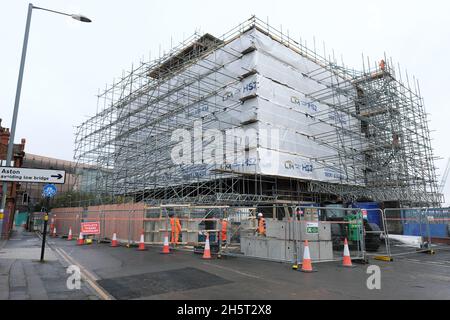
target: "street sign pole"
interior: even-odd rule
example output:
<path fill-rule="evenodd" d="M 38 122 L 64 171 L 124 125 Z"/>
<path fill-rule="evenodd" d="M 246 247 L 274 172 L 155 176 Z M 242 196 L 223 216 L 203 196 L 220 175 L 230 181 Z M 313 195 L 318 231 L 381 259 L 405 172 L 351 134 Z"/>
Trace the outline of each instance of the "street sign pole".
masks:
<path fill-rule="evenodd" d="M 46 211 L 44 217 L 44 226 L 42 240 L 41 253 L 40 262 L 44 262 L 45 247 L 47 230 L 48 218 L 48 213 L 49 203 L 50 197 L 46 197 Z"/>
<path fill-rule="evenodd" d="M 41 255 L 40 262 L 44 262 L 45 246 L 47 230 L 48 217 L 50 209 L 50 198 L 54 197 L 57 193 L 57 189 L 55 185 L 51 184 L 48 184 L 43 187 L 43 190 L 42 195 L 46 198 L 45 205 L 44 227 L 42 240 Z"/>

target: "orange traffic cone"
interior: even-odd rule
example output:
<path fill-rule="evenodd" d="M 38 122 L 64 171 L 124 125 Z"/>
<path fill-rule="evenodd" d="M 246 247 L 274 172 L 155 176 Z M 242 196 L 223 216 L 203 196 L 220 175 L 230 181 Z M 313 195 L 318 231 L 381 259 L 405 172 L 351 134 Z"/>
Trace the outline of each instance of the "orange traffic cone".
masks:
<path fill-rule="evenodd" d="M 140 251 L 144 251 L 148 249 L 145 248 L 144 237 L 144 232 L 142 232 L 140 238 L 140 239 L 138 250 Z"/>
<path fill-rule="evenodd" d="M 72 231 L 71 227 L 69 227 L 69 231 L 67 239 L 69 241 L 73 239 L 72 235 Z"/>
<path fill-rule="evenodd" d="M 303 258 L 301 271 L 304 272 L 310 273 L 314 271 L 312 267 L 312 263 L 309 249 L 308 240 L 305 240 L 304 245 L 304 254 Z"/>
<path fill-rule="evenodd" d="M 118 246 L 117 236 L 115 232 L 114 231 L 111 243 L 111 247 L 118 247 L 119 245 Z"/>
<path fill-rule="evenodd" d="M 77 245 L 82 245 L 84 244 L 83 233 L 81 232 L 80 231 L 79 236 L 77 240 Z"/>
<path fill-rule="evenodd" d="M 161 252 L 162 254 L 166 254 L 170 253 L 169 243 L 169 239 L 168 234 L 167 232 L 164 238 L 164 242 L 163 249 Z"/>
<path fill-rule="evenodd" d="M 350 255 L 350 253 L 347 238 L 345 238 L 344 245 L 344 249 L 343 266 L 346 267 L 353 267 Z"/>
<path fill-rule="evenodd" d="M 52 236 L 55 237 L 56 237 L 56 227 L 54 227 L 53 230 Z"/>
<path fill-rule="evenodd" d="M 204 251 L 203 256 L 202 258 L 205 259 L 211 259 L 210 243 L 209 240 L 209 233 L 206 234 L 206 239 Z"/>

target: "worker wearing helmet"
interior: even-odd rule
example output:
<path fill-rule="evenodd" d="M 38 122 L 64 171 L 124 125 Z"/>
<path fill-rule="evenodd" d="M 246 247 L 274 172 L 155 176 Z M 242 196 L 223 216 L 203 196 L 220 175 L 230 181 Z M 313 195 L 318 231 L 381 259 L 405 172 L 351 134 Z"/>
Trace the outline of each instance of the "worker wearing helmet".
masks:
<path fill-rule="evenodd" d="M 179 242 L 179 238 L 181 231 L 181 226 L 180 219 L 172 214 L 168 215 L 170 216 L 171 234 L 171 243 L 174 244 L 178 244 Z"/>
<path fill-rule="evenodd" d="M 258 224 L 257 233 L 260 235 L 265 236 L 266 234 L 266 223 L 265 218 L 264 218 L 262 213 L 258 213 Z"/>

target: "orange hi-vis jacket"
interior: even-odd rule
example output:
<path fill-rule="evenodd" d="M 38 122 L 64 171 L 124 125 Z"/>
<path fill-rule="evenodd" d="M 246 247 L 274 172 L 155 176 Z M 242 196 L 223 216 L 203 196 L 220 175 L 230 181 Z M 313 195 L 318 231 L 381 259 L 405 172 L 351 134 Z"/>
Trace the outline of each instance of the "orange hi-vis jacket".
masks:
<path fill-rule="evenodd" d="M 179 218 L 170 218 L 171 230 L 173 232 L 180 233 L 181 231 L 181 224 Z"/>
<path fill-rule="evenodd" d="M 222 220 L 221 235 L 221 240 L 222 242 L 227 240 L 227 228 L 228 222 L 226 220 Z"/>
<path fill-rule="evenodd" d="M 266 233 L 266 222 L 265 218 L 260 218 L 258 221 L 258 233 L 261 235 L 265 235 Z"/>
<path fill-rule="evenodd" d="M 172 237 L 171 242 L 178 242 L 178 236 L 181 232 L 181 224 L 179 218 L 170 218 L 171 229 L 171 233 Z"/>

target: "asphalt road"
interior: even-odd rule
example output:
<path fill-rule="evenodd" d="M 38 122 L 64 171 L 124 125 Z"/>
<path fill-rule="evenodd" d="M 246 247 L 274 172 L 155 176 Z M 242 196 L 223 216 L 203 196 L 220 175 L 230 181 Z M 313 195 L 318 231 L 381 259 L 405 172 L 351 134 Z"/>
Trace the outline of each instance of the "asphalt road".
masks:
<path fill-rule="evenodd" d="M 195 299 L 203 300 L 226 299 L 249 300 L 284 299 L 352 299 L 450 299 L 450 250 L 438 250 L 436 255 L 429 255 L 421 253 L 398 258 L 393 262 L 383 262 L 371 260 L 370 264 L 379 266 L 381 270 L 381 290 L 368 290 L 367 285 L 368 273 L 368 265 L 358 265 L 354 268 L 349 269 L 341 267 L 338 263 L 323 263 L 313 265 L 318 272 L 307 274 L 292 270 L 290 265 L 244 258 L 227 257 L 222 259 L 203 260 L 200 255 L 189 252 L 177 251 L 169 255 L 159 254 L 160 248 L 154 247 L 142 252 L 126 247 L 113 248 L 106 244 L 97 244 L 76 246 L 75 241 L 53 238 L 49 241 L 53 247 L 70 258 L 72 262 L 80 265 L 103 294 L 116 299 Z"/>

